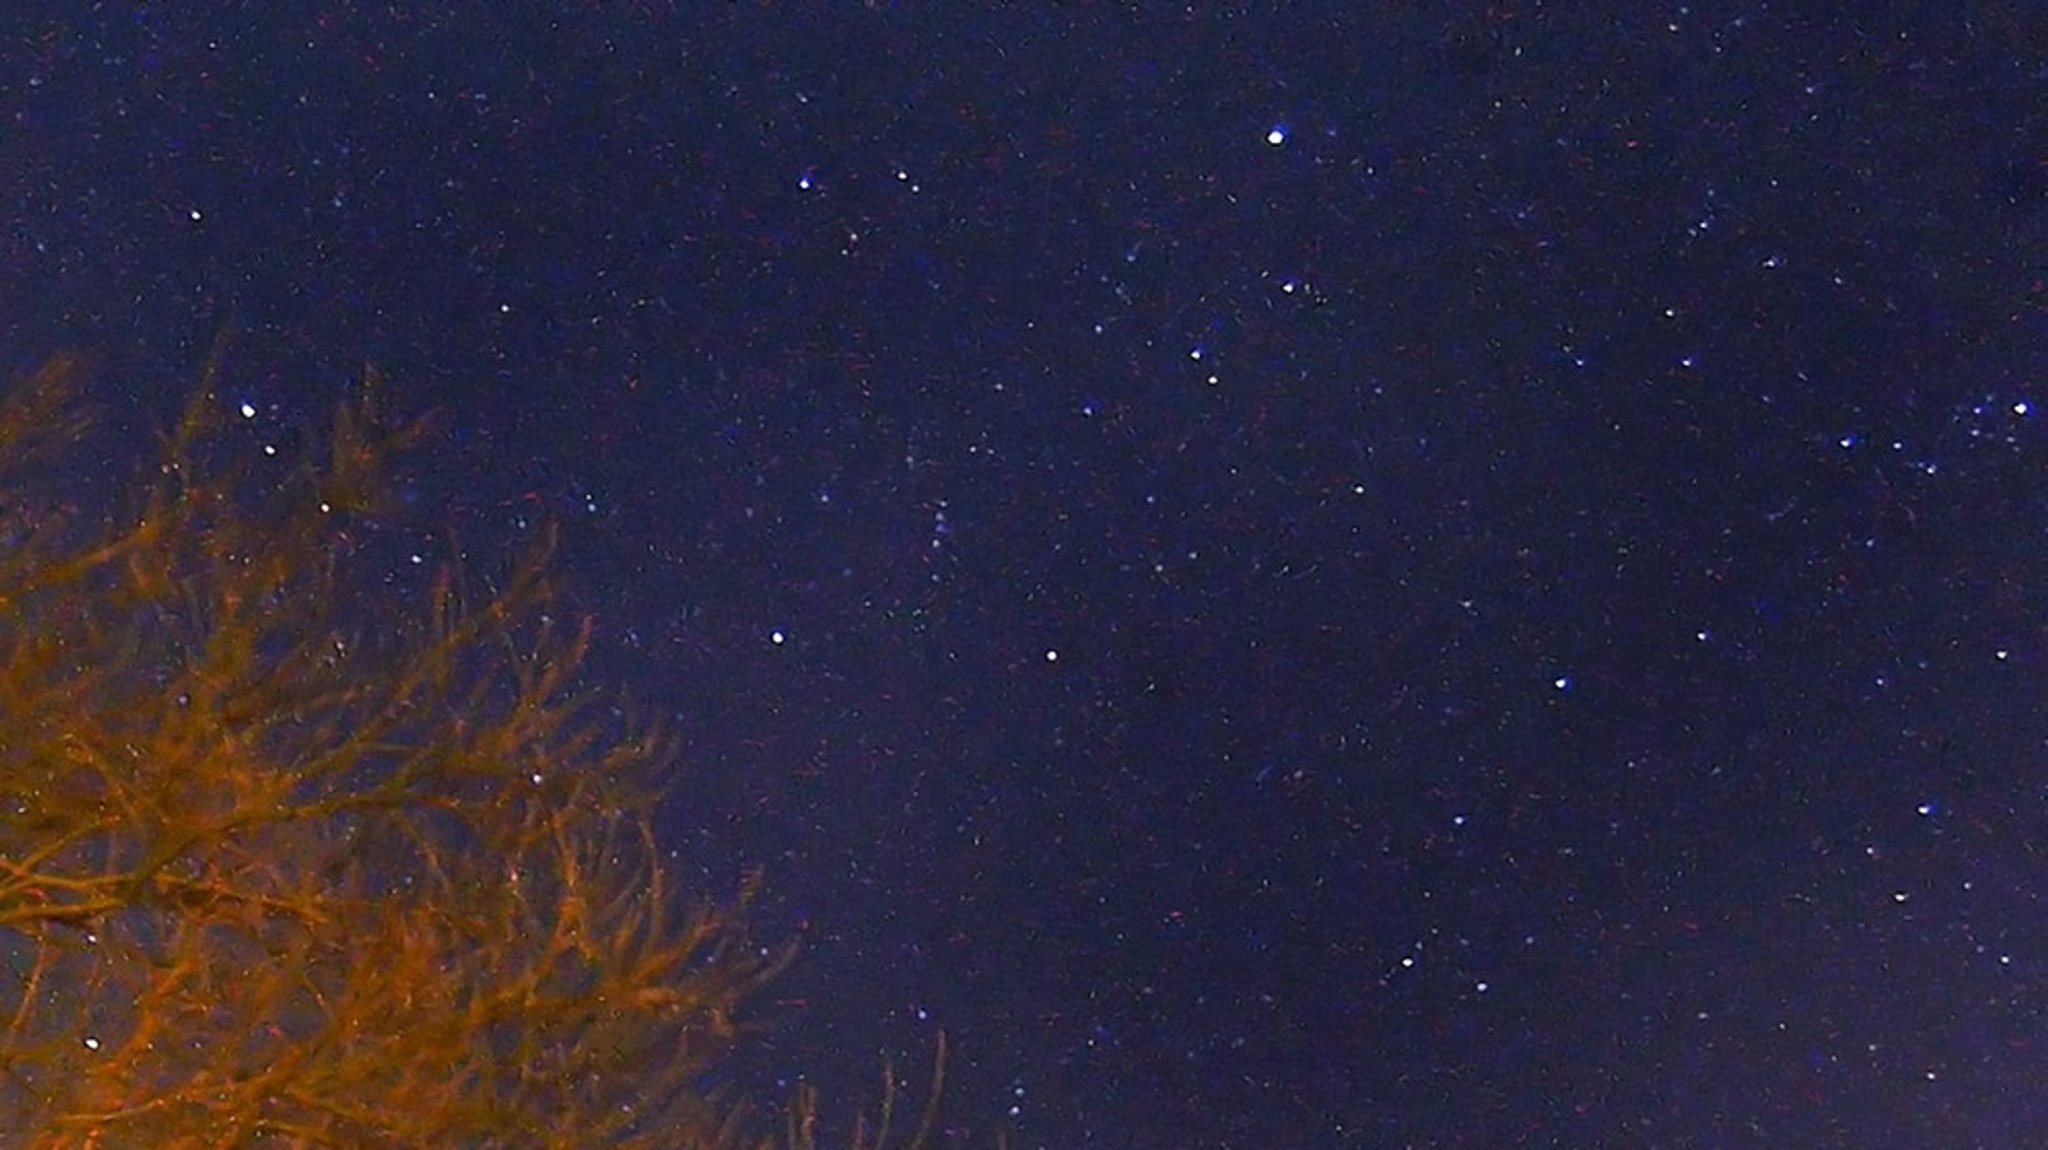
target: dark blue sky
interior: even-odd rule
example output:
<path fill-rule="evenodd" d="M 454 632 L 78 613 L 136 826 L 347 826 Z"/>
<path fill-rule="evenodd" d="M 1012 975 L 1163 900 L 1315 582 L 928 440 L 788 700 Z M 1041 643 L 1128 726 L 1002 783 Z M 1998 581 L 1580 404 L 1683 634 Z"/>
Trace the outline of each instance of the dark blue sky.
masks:
<path fill-rule="evenodd" d="M 1046 1147 L 1717 1145 L 2014 1146 L 2048 1129 L 2048 720 L 2048 434 L 2048 33 L 2026 4 L 1892 6 L 1816 21 L 1762 5 L 1585 16 L 1519 3 L 1448 18 L 1348 4 L 1168 10 L 563 5 L 552 19 L 509 4 L 50 4 L 0 16 L 0 347 L 17 370 L 64 346 L 96 354 L 102 392 L 131 429 L 166 418 L 224 324 L 242 332 L 227 398 L 255 405 L 251 447 L 313 427 L 367 360 L 392 376 L 401 408 L 440 420 L 406 479 L 420 525 L 394 549 L 394 610 L 458 549 L 487 568 L 549 517 L 563 521 L 569 595 L 598 626 L 592 673 L 680 729 L 688 762 L 662 827 L 694 872 L 766 868 L 763 932 L 802 931 L 806 956 L 763 1008 L 777 1024 L 740 1072 L 768 1091 L 803 1075 L 844 1105 L 869 1094 L 879 1058 L 921 1059 L 942 1027 L 955 1049 L 949 1120 L 959 1144 Z"/>

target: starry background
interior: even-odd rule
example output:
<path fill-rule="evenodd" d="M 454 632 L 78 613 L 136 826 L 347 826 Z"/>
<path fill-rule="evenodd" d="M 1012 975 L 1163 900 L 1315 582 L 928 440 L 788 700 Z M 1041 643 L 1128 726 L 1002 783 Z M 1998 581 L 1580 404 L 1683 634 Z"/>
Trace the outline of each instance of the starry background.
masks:
<path fill-rule="evenodd" d="M 175 410 L 218 330 L 242 332 L 222 398 L 251 405 L 250 444 L 290 441 L 374 361 L 438 428 L 404 479 L 416 517 L 388 579 L 395 611 L 452 555 L 499 556 L 556 519 L 571 598 L 598 626 L 591 672 L 679 729 L 687 767 L 661 817 L 676 857 L 715 892 L 747 865 L 766 869 L 762 932 L 804 938 L 804 959 L 762 1006 L 774 1025 L 731 1076 L 769 1099 L 808 1079 L 843 1107 L 872 1096 L 883 1057 L 916 1079 L 941 1028 L 953 1042 L 948 1144 L 1017 1147 L 2015 1145 L 2048 1135 L 2048 611 L 2048 24 L 2031 5 L 1868 5 L 1822 20 L 1761 6 L 1632 5 L 1600 17 L 1531 2 L 1445 14 L 1396 6 L 912 8 L 425 4 L 9 4 L 0 26 L 0 345 L 13 372 L 64 346 L 92 351 L 117 424 L 145 429 Z M 67 476 L 85 498 L 143 458 L 116 455 Z"/>

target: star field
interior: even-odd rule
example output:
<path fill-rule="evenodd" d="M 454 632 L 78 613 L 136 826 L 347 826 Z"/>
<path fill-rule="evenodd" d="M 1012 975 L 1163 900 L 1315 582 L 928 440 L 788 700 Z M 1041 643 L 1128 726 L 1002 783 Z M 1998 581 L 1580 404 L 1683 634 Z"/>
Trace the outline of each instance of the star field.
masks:
<path fill-rule="evenodd" d="M 802 936 L 804 956 L 762 1004 L 773 1024 L 732 1077 L 772 1101 L 805 1080 L 851 1107 L 891 1057 L 913 1081 L 942 1029 L 953 1049 L 946 1144 L 1081 1147 L 1708 1145 L 2015 1146 L 2048 1127 L 2047 721 L 2048 43 L 2024 4 L 1855 18 L 1663 5 L 1600 18 L 1513 4 L 1448 18 L 1342 7 L 1117 11 L 585 6 L 544 18 L 495 5 L 324 5 L 313 18 L 121 4 L 0 17 L 0 288 L 10 369 L 71 345 L 93 351 L 119 424 L 138 434 L 176 409 L 216 330 L 243 332 L 222 399 L 241 408 L 250 452 L 286 451 L 370 361 L 437 430 L 402 478 L 412 518 L 388 536 L 395 603 L 453 558 L 486 567 L 557 521 L 569 598 L 598 628 L 591 671 L 681 733 L 686 759 L 661 830 L 712 890 L 761 867 L 763 937 Z"/>

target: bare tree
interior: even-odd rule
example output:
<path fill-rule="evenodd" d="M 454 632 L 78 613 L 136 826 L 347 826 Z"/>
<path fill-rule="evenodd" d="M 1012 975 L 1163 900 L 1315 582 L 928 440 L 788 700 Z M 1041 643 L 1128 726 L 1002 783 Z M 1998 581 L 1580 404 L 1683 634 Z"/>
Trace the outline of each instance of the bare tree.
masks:
<path fill-rule="evenodd" d="M 8 1145 L 35 1147 L 699 1147 L 743 1144 L 736 1106 L 699 1085 L 744 1027 L 738 1010 L 787 953 L 750 942 L 741 926 L 745 889 L 721 904 L 686 901 L 648 827 L 649 802 L 669 748 L 650 728 L 621 721 L 608 699 L 575 689 L 588 632 L 556 618 L 542 553 L 469 604 L 461 577 L 446 576 L 402 623 L 362 575 L 363 523 L 378 510 L 387 458 L 414 434 L 381 423 L 375 373 L 337 413 L 321 458 L 265 493 L 222 447 L 216 357 L 130 515 L 95 525 L 24 496 L 41 465 L 74 449 L 83 426 L 79 361 L 59 357 L 12 392 L 0 414 L 0 875 L 0 1128 Z M 807 1106 L 783 1138 L 810 1142 Z"/>

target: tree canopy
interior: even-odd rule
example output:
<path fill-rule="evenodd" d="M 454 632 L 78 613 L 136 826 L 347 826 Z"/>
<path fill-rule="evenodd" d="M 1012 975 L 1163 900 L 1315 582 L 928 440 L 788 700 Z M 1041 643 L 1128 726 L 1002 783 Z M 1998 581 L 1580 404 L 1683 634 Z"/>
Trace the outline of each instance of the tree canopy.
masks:
<path fill-rule="evenodd" d="M 419 430 L 385 420 L 375 372 L 335 413 L 324 445 L 280 488 L 223 453 L 217 357 L 124 514 L 95 524 L 33 494 L 38 469 L 79 445 L 86 428 L 82 361 L 65 355 L 13 388 L 0 412 L 0 982 L 0 1126 L 33 1147 L 693 1147 L 755 1145 L 735 1101 L 704 1090 L 705 1073 L 746 1032 L 742 1004 L 789 954 L 749 940 L 742 924 L 749 887 L 719 901 L 681 890 L 648 822 L 658 772 L 673 758 L 658 730 L 621 718 L 612 698 L 576 684 L 589 633 L 557 612 L 544 546 L 481 595 L 453 571 L 400 611 L 364 569 L 364 525 L 385 505 L 388 462 Z M 778 1140 L 809 1142 L 808 1105 Z"/>

